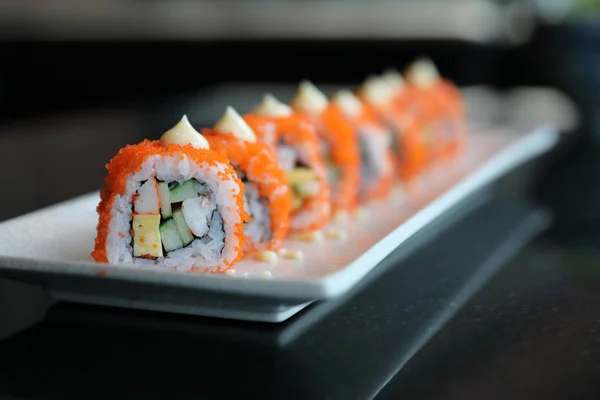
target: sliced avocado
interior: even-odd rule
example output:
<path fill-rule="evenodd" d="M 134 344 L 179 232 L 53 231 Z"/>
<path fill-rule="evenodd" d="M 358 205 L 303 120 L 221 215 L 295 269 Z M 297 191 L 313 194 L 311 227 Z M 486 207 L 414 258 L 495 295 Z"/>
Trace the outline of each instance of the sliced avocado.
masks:
<path fill-rule="evenodd" d="M 182 241 L 184 247 L 190 244 L 194 239 L 194 237 L 191 231 L 187 225 L 182 211 L 181 209 L 177 209 L 173 211 L 173 219 L 175 223 L 180 237 Z"/>
<path fill-rule="evenodd" d="M 160 215 L 138 215 L 133 216 L 132 226 L 134 233 L 134 257 L 141 257 L 145 256 L 158 257 L 163 257 L 161 238 L 159 230 L 160 219 L 161 219 Z"/>
<path fill-rule="evenodd" d="M 161 223 L 159 228 L 162 244 L 166 252 L 170 252 L 178 249 L 183 247 L 183 242 L 179 234 L 175 221 L 171 218 Z"/>
<path fill-rule="evenodd" d="M 168 185 L 164 182 L 160 182 L 158 185 L 158 191 L 160 203 L 160 208 L 163 219 L 169 219 L 172 215 L 172 210 L 170 197 L 170 193 Z"/>

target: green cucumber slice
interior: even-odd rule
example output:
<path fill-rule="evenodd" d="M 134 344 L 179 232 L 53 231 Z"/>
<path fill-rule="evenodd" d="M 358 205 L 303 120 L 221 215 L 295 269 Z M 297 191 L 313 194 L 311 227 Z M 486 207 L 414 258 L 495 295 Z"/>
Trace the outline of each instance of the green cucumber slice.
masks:
<path fill-rule="evenodd" d="M 194 239 L 194 237 L 191 231 L 187 225 L 182 211 L 181 209 L 177 209 L 173 211 L 173 219 L 176 225 L 178 233 L 183 243 L 184 247 L 190 244 Z"/>
<path fill-rule="evenodd" d="M 170 199 L 171 203 L 178 203 L 183 201 L 189 198 L 197 197 L 199 195 L 197 194 L 196 181 L 194 180 L 188 180 L 170 190 Z"/>
<path fill-rule="evenodd" d="M 170 196 L 170 192 L 168 186 L 166 182 L 160 182 L 158 185 L 158 190 L 160 205 L 161 213 L 163 218 L 166 219 L 170 218 L 172 215 L 172 210 Z"/>
<path fill-rule="evenodd" d="M 179 185 L 174 186 L 170 190 L 170 203 L 177 203 L 182 202 L 187 199 L 204 195 L 208 194 L 210 190 L 209 191 L 208 185 L 201 183 L 194 179 L 191 179 L 186 181 Z"/>
<path fill-rule="evenodd" d="M 170 252 L 184 247 L 183 242 L 179 234 L 176 223 L 173 219 L 169 219 L 161 223 L 159 228 L 162 244 L 166 252 Z"/>

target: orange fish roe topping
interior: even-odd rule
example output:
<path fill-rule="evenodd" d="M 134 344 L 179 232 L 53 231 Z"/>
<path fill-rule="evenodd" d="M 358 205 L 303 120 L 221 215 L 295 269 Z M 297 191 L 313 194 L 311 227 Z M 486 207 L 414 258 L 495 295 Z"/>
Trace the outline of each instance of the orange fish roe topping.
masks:
<path fill-rule="evenodd" d="M 289 116 L 273 117 L 268 117 L 252 114 L 245 115 L 244 119 L 256 134 L 258 141 L 267 144 L 273 152 L 277 153 L 280 141 L 297 150 L 302 160 L 313 172 L 316 178 L 318 186 L 317 194 L 307 199 L 299 209 L 291 213 L 291 219 L 290 232 L 303 232 L 309 230 L 317 230 L 323 227 L 328 221 L 331 215 L 330 190 L 327 180 L 327 175 L 324 161 L 321 155 L 318 137 L 312 124 L 306 118 L 292 112 Z"/>
<path fill-rule="evenodd" d="M 313 118 L 306 115 L 307 118 L 310 118 L 317 128 L 317 133 L 321 139 L 325 142 L 328 149 L 328 157 L 337 169 L 339 168 L 340 177 L 337 183 L 332 189 L 332 195 L 331 200 L 333 210 L 350 210 L 356 207 L 357 203 L 358 191 L 360 183 L 360 156 L 357 138 L 355 133 L 355 129 L 351 122 L 338 107 L 330 104 L 317 116 Z"/>
<path fill-rule="evenodd" d="M 290 227 L 290 220 L 291 200 L 290 191 L 287 185 L 285 172 L 280 166 L 276 157 L 266 144 L 250 142 L 238 139 L 230 134 L 223 134 L 210 129 L 204 129 L 201 134 L 209 141 L 211 149 L 227 155 L 232 165 L 240 169 L 247 176 L 249 183 L 256 187 L 261 198 L 266 199 L 270 220 L 271 240 L 266 243 L 256 243 L 248 236 L 246 244 L 246 253 L 260 251 L 265 249 L 276 251 L 280 249 Z"/>
<path fill-rule="evenodd" d="M 241 215 L 241 219 L 233 228 L 233 233 L 239 240 L 239 245 L 234 249 L 236 256 L 234 260 L 224 260 L 223 265 L 218 265 L 215 272 L 225 272 L 234 263 L 242 258 L 242 247 L 246 239 L 243 229 L 244 223 L 249 220 L 248 214 L 244 211 L 243 186 L 225 155 L 208 149 L 201 149 L 195 148 L 191 145 L 170 145 L 165 147 L 158 141 L 144 140 L 138 144 L 125 146 L 114 156 L 106 166 L 108 173 L 105 179 L 105 185 L 100 194 L 100 202 L 97 208 L 99 218 L 95 243 L 95 248 L 91 255 L 98 262 L 108 262 L 106 251 L 106 244 L 111 217 L 110 213 L 112 204 L 116 196 L 125 194 L 128 180 L 132 174 L 140 170 L 145 160 L 150 156 L 173 157 L 186 157 L 191 161 L 199 165 L 205 163 L 211 166 L 225 166 L 225 171 L 218 175 L 225 180 L 233 179 L 240 188 L 239 192 L 234 196 L 237 207 Z M 231 224 L 229 220 L 223 220 L 224 226 Z"/>

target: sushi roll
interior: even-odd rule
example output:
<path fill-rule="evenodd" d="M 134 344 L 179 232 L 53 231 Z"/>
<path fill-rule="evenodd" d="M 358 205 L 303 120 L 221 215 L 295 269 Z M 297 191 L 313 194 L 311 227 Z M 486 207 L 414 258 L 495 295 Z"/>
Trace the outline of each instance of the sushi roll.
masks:
<path fill-rule="evenodd" d="M 405 74 L 409 83 L 428 90 L 433 98 L 453 112 L 460 115 L 465 115 L 465 105 L 459 90 L 454 83 L 440 76 L 439 72 L 432 60 L 422 57 L 410 64 Z"/>
<path fill-rule="evenodd" d="M 415 140 L 415 145 L 420 144 L 420 148 L 422 149 L 420 163 L 417 173 L 428 167 L 435 159 L 437 154 L 436 149 L 440 143 L 436 140 L 437 125 L 439 118 L 439 110 L 429 96 L 422 96 L 421 93 L 415 93 L 397 70 L 389 69 L 380 76 L 381 82 L 387 85 L 392 94 L 391 97 L 392 111 L 393 115 L 392 120 L 402 120 L 402 125 L 401 130 L 412 130 Z"/>
<path fill-rule="evenodd" d="M 349 212 L 357 206 L 358 190 L 360 186 L 360 155 L 354 126 L 344 112 L 329 102 L 327 96 L 311 83 L 307 81 L 302 81 L 299 86 L 299 90 L 291 103 L 292 108 L 300 114 L 305 116 L 314 125 L 320 141 L 321 154 L 325 162 L 328 174 L 328 181 L 331 193 L 332 212 Z"/>
<path fill-rule="evenodd" d="M 388 128 L 382 124 L 370 108 L 364 106 L 358 98 L 349 90 L 340 90 L 332 98 L 333 105 L 347 116 L 354 125 L 360 152 L 361 175 L 360 182 L 360 200 L 365 201 L 385 198 L 389 195 L 395 175 L 394 157 L 390 146 L 391 134 Z"/>
<path fill-rule="evenodd" d="M 211 149 L 225 154 L 234 168 L 244 187 L 244 206 L 252 221 L 246 223 L 244 230 L 247 237 L 245 248 L 246 254 L 264 250 L 279 251 L 289 230 L 290 222 L 291 196 L 287 183 L 285 172 L 279 165 L 277 158 L 266 144 L 257 142 L 255 134 L 251 128 L 233 108 L 227 107 L 225 113 L 212 129 L 202 130 L 203 135 L 209 142 Z"/>
<path fill-rule="evenodd" d="M 392 120 L 397 120 L 401 118 L 405 121 L 412 119 L 418 119 L 424 121 L 427 119 L 427 113 L 423 106 L 413 95 L 410 90 L 408 90 L 407 84 L 402 75 L 396 70 L 392 69 L 388 69 L 379 77 L 380 83 L 386 85 L 391 93 L 390 95 L 391 99 L 390 101 L 392 110 Z"/>
<path fill-rule="evenodd" d="M 453 112 L 465 116 L 465 107 L 464 100 L 457 86 L 449 80 L 442 78 L 434 63 L 430 59 L 422 58 L 413 63 L 411 68 L 408 73 L 410 75 L 415 72 L 417 73 L 425 71 L 429 71 L 426 76 L 431 77 L 425 81 L 429 81 L 429 85 L 436 97 L 448 107 Z"/>
<path fill-rule="evenodd" d="M 391 147 L 394 155 L 397 174 L 404 183 L 409 183 L 422 173 L 426 166 L 428 150 L 428 144 L 424 133 L 425 125 L 424 120 L 416 113 L 399 106 L 396 100 L 397 96 L 397 91 L 380 77 L 369 76 L 359 89 L 358 96 L 366 107 L 370 109 L 389 129 L 391 133 Z"/>
<path fill-rule="evenodd" d="M 235 262 L 241 258 L 245 239 L 244 224 L 249 218 L 244 208 L 244 187 L 225 155 L 210 150 L 208 141 L 192 127 L 185 116 L 177 125 L 165 133 L 156 141 L 145 140 L 140 143 L 122 148 L 107 166 L 108 172 L 97 209 L 99 216 L 95 246 L 92 256 L 96 261 L 150 267 L 164 267 L 187 271 L 212 272 L 224 272 Z"/>
<path fill-rule="evenodd" d="M 321 156 L 318 137 L 312 124 L 305 118 L 297 114 L 287 105 L 282 103 L 273 96 L 269 94 L 264 97 L 263 101 L 248 114 L 243 117 L 255 133 L 258 141 L 267 144 L 275 154 L 281 167 L 286 171 L 286 176 L 291 196 L 291 210 L 290 233 L 303 233 L 321 229 L 328 221 L 331 215 L 330 192 L 325 164 Z"/>
<path fill-rule="evenodd" d="M 442 159 L 453 158 L 460 153 L 466 142 L 466 118 L 464 105 L 458 89 L 449 81 L 441 78 L 435 65 L 430 59 L 422 58 L 412 63 L 408 68 L 406 74 L 408 85 L 410 92 L 422 105 L 433 128 L 436 142 L 436 157 Z"/>

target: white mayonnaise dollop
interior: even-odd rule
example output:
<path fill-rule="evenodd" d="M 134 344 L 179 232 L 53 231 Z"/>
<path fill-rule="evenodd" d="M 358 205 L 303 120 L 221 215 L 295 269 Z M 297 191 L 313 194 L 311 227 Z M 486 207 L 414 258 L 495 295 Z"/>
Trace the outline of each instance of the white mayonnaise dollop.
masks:
<path fill-rule="evenodd" d="M 397 91 L 403 89 L 405 85 L 404 79 L 400 73 L 397 70 L 389 69 L 382 74 L 381 78 L 385 82 L 395 90 Z"/>
<path fill-rule="evenodd" d="M 337 106 L 348 116 L 352 118 L 357 118 L 362 113 L 363 106 L 359 99 L 349 90 L 344 89 L 336 92 L 331 101 Z"/>
<path fill-rule="evenodd" d="M 228 106 L 225 112 L 218 122 L 214 125 L 214 130 L 221 133 L 229 133 L 238 139 L 250 142 L 256 142 L 256 136 L 253 130 L 235 110 L 230 106 Z"/>
<path fill-rule="evenodd" d="M 208 141 L 197 131 L 193 127 L 189 122 L 185 114 L 180 121 L 172 128 L 163 134 L 160 139 L 161 144 L 165 146 L 172 145 L 185 145 L 190 144 L 196 148 L 209 149 L 210 147 Z"/>
<path fill-rule="evenodd" d="M 266 94 L 264 97 L 262 102 L 256 107 L 251 111 L 255 114 L 263 116 L 275 117 L 284 116 L 288 116 L 292 113 L 292 109 L 287 105 L 281 102 L 271 94 Z"/>
<path fill-rule="evenodd" d="M 414 61 L 408 68 L 406 74 L 407 80 L 411 83 L 417 86 L 423 87 L 427 87 L 436 82 L 439 78 L 439 73 L 434 63 L 429 59 L 425 58 L 421 58 Z"/>
<path fill-rule="evenodd" d="M 379 106 L 385 105 L 391 100 L 394 95 L 394 90 L 384 81 L 380 78 L 375 76 L 369 76 L 365 81 L 361 87 L 359 91 L 366 101 L 372 104 Z"/>
<path fill-rule="evenodd" d="M 311 114 L 319 114 L 327 107 L 328 101 L 327 96 L 309 81 L 301 81 L 298 91 L 291 103 L 292 108 L 300 112 Z"/>

